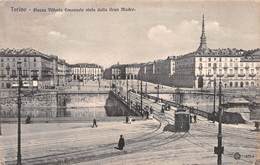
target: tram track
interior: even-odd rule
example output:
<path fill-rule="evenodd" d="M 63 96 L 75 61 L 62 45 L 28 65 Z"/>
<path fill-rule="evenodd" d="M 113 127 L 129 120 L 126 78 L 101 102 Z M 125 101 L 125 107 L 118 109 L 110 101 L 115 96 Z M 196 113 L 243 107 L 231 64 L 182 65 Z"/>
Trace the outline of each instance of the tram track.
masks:
<path fill-rule="evenodd" d="M 40 164 L 69 164 L 76 163 L 82 161 L 88 161 L 102 159 L 109 157 L 118 156 L 123 154 L 120 152 L 111 152 L 111 148 L 112 148 L 117 144 L 113 143 L 109 143 L 111 144 L 100 145 L 90 148 L 86 148 L 82 150 L 79 150 L 67 152 L 61 152 L 56 154 L 52 154 L 39 157 L 31 158 L 27 158 L 23 159 L 24 163 L 29 165 L 31 164 L 35 165 Z M 174 134 L 171 134 L 165 137 L 163 137 L 164 134 L 161 129 L 162 125 L 162 120 L 159 120 L 159 126 L 153 131 L 149 133 L 141 135 L 137 137 L 127 140 L 126 142 L 129 147 L 129 152 L 127 153 L 133 153 L 145 150 L 153 149 L 154 147 L 158 147 L 167 144 L 180 138 Z M 7 161 L 6 164 L 11 165 L 16 164 L 16 162 L 14 161 Z M 97 153 L 98 154 L 93 154 L 93 153 Z"/>
<path fill-rule="evenodd" d="M 88 147 L 83 149 L 72 150 L 68 152 L 62 152 L 41 156 L 31 158 L 27 158 L 23 159 L 24 163 L 29 165 L 31 164 L 35 165 L 40 164 L 70 164 L 79 162 L 84 161 L 88 161 L 102 159 L 109 157 L 117 156 L 122 155 L 122 152 L 115 152 L 110 150 L 117 144 L 115 143 L 111 143 L 109 144 L 97 145 Z M 157 119 L 159 123 L 158 127 L 152 131 L 130 139 L 126 140 L 126 143 L 129 148 L 127 153 L 132 153 L 139 152 L 156 148 L 161 146 L 166 145 L 172 142 L 180 139 L 187 135 L 185 134 L 182 135 L 178 133 L 169 134 L 171 133 L 164 133 L 161 128 L 170 122 L 167 120 L 171 120 L 171 116 L 166 119 L 158 113 L 157 115 Z M 31 145 L 23 146 L 28 148 L 33 147 L 37 147 L 37 145 L 40 149 L 42 144 L 38 143 L 40 144 L 35 145 Z M 77 140 L 71 141 L 67 139 L 61 142 L 62 143 L 70 142 L 71 143 L 79 141 Z M 7 161 L 6 164 L 11 165 L 16 164 L 16 161 Z M 84 142 L 81 138 L 80 142 Z M 53 141 L 53 145 L 55 145 L 55 141 Z"/>

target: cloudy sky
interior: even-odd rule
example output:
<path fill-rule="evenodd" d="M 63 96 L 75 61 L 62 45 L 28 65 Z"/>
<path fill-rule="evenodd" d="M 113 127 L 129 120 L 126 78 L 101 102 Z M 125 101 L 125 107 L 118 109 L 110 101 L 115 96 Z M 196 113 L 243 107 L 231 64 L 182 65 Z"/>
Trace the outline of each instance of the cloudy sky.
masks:
<path fill-rule="evenodd" d="M 260 47 L 260 3 L 256 1 L 231 1 L 227 2 L 223 1 L 190 1 L 156 0 L 152 1 L 144 0 L 135 1 L 125 0 L 119 2 L 114 0 L 106 1 L 90 0 L 86 1 L 80 0 L 75 1 L 70 0 L 44 1 L 11 1 L 0 0 L 0 48 L 33 48 L 44 53 L 57 55 L 64 59 L 70 63 L 86 62 L 91 63 L 97 63 L 107 67 L 117 62 L 122 63 L 147 62 L 173 55 L 178 55 L 196 50 L 199 45 L 199 38 L 201 34 L 201 24 L 202 14 L 205 13 L 207 43 L 209 48 L 234 48 L 251 49 Z M 48 13 L 33 12 L 33 8 L 40 8 L 45 9 L 50 7 L 61 8 L 84 8 L 119 8 L 123 7 L 128 8 L 134 8 L 136 11 L 128 12 L 60 12 Z M 27 8 L 27 12 L 12 12 L 11 7 L 20 7 Z"/>

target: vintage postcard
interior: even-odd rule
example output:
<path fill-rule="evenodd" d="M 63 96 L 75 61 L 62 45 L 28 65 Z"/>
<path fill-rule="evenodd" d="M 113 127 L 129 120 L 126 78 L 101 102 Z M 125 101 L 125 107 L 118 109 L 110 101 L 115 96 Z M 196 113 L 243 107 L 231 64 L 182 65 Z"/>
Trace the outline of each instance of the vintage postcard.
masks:
<path fill-rule="evenodd" d="M 234 165 L 260 165 L 260 1 L 256 0 L 149 0 L 7 0 L 0 0 L 0 165 L 127 165 Z"/>

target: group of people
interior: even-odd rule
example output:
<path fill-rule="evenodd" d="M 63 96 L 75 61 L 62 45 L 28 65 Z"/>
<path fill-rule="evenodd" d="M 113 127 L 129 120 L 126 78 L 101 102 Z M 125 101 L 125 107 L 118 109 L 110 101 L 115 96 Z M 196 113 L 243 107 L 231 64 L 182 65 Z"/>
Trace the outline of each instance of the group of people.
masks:
<path fill-rule="evenodd" d="M 142 112 L 141 110 L 141 114 L 142 118 L 146 117 L 144 118 L 149 119 L 149 114 L 151 116 L 152 115 L 154 110 L 153 109 L 151 106 L 149 109 L 148 105 L 147 108 L 146 106 Z"/>
<path fill-rule="evenodd" d="M 131 124 L 131 123 L 133 120 L 131 116 L 126 115 L 126 124 Z"/>
<path fill-rule="evenodd" d="M 190 116 L 190 123 L 192 123 L 192 118 L 193 118 L 194 122 L 195 123 L 197 123 L 197 116 L 195 115 L 193 115 L 193 117 L 192 116 L 191 114 Z"/>

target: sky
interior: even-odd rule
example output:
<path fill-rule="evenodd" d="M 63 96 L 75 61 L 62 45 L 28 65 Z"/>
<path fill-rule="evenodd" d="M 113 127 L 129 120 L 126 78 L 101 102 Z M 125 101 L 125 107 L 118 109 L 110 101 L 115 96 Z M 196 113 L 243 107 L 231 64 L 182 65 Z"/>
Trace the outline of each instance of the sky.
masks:
<path fill-rule="evenodd" d="M 207 43 L 209 48 L 227 48 L 250 49 L 260 48 L 260 1 L 206 1 L 200 0 L 196 1 L 152 0 L 120 0 L 109 0 L 105 1 L 97 0 L 73 0 L 39 1 L 33 0 L 19 1 L 15 0 L 11 1 L 0 0 L 0 48 L 32 48 L 44 53 L 58 56 L 64 59 L 69 63 L 96 63 L 101 65 L 107 67 L 118 62 L 122 64 L 129 63 L 136 63 L 152 61 L 159 59 L 164 59 L 168 56 L 179 55 L 194 51 L 198 48 L 200 40 L 202 15 L 204 12 Z M 76 9 L 80 8 L 84 9 L 89 8 L 123 8 L 133 8 L 135 11 L 102 12 L 33 12 L 34 8 L 42 9 L 53 8 L 60 8 L 64 10 L 65 8 Z M 26 8 L 27 12 L 13 12 L 10 7 L 19 8 Z"/>

